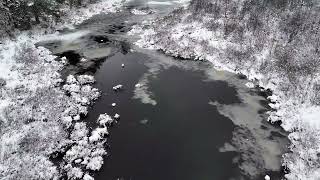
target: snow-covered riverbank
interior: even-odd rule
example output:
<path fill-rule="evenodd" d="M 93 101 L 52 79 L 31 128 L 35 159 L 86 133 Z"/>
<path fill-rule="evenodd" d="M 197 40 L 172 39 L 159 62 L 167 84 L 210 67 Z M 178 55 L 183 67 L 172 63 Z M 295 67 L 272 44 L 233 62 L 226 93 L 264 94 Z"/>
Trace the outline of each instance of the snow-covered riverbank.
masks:
<path fill-rule="evenodd" d="M 268 27 L 263 27 L 266 34 L 250 34 L 250 30 L 243 35 L 242 40 L 237 39 L 237 29 L 231 32 L 230 36 L 225 35 L 228 23 L 232 23 L 232 21 L 225 20 L 224 17 L 217 18 L 210 14 L 207 17 L 203 12 L 211 9 L 200 8 L 196 15 L 192 14 L 196 5 L 185 11 L 180 9 L 173 13 L 168 17 L 151 22 L 145 27 L 141 26 L 137 26 L 129 33 L 142 33 L 141 38 L 136 44 L 141 47 L 161 50 L 170 55 L 185 58 L 201 60 L 207 60 L 213 63 L 217 69 L 225 70 L 236 73 L 246 75 L 252 82 L 249 87 L 257 86 L 269 89 L 274 93 L 268 97 L 271 103 L 269 105 L 275 110 L 268 112 L 270 122 L 282 121 L 281 125 L 285 130 L 290 132 L 289 138 L 291 142 L 290 148 L 291 152 L 283 155 L 283 166 L 289 169 L 286 178 L 291 179 L 315 180 L 320 178 L 320 164 L 318 160 L 318 156 L 320 152 L 320 133 L 319 113 L 320 107 L 318 104 L 320 77 L 320 70 L 316 63 L 318 58 L 313 51 L 313 37 L 316 37 L 311 29 L 305 29 L 304 33 L 309 34 L 309 39 L 304 39 L 303 34 L 291 42 L 287 35 L 280 32 L 282 19 L 274 17 L 270 20 L 265 19 Z M 275 63 L 281 63 L 274 55 L 281 47 L 276 47 L 274 42 L 283 43 L 288 41 L 292 44 L 296 44 L 293 60 L 285 65 Z M 243 5 L 235 4 L 235 6 L 241 10 Z M 311 12 L 309 16 L 313 18 L 317 15 Z M 244 19 L 242 23 L 245 24 L 247 19 Z M 269 17 L 269 14 L 261 17 Z M 309 58 L 314 58 L 314 61 Z"/>
<path fill-rule="evenodd" d="M 36 43 L 47 38 L 46 32 L 52 32 L 52 28 L 23 32 L 13 41 L 9 39 L 3 41 L 0 45 L 0 119 L 0 179 L 58 179 L 64 176 L 71 178 L 82 178 L 88 180 L 93 179 L 90 173 L 101 168 L 103 161 L 102 156 L 106 154 L 104 147 L 106 141 L 102 137 L 107 134 L 107 127 L 112 118 L 107 115 L 103 115 L 98 119 L 99 127 L 91 132 L 85 123 L 79 120 L 86 115 L 89 107 L 99 96 L 99 91 L 91 86 L 95 82 L 92 76 L 86 75 L 68 76 L 64 81 L 59 73 L 64 66 L 63 61 L 57 61 L 58 57 L 54 56 L 45 48 L 35 46 Z M 96 14 L 119 11 L 124 1 L 118 0 L 105 0 L 68 13 L 65 22 L 54 26 L 60 28 L 66 26 L 72 26 L 80 23 Z M 60 37 L 59 33 L 49 36 Z M 58 156 L 62 155 L 59 160 L 53 160 Z"/>

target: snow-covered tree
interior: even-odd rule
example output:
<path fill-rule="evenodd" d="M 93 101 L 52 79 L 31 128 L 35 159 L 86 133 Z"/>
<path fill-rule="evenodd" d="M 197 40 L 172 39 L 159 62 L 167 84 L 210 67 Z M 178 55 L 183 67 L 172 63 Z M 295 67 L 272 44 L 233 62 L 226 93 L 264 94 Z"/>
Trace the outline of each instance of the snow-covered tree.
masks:
<path fill-rule="evenodd" d="M 12 33 L 15 29 L 24 30 L 29 30 L 32 26 L 40 24 L 46 25 L 50 25 L 51 21 L 58 21 L 61 16 L 62 16 L 63 12 L 61 7 L 68 4 L 71 8 L 76 7 L 80 7 L 89 3 L 95 2 L 95 0 L 0 0 L 0 38 L 13 34 Z"/>
<path fill-rule="evenodd" d="M 6 14 L 14 25 L 14 28 L 23 29 L 28 29 L 34 24 L 38 24 L 42 21 L 40 19 L 47 20 L 45 19 L 51 16 L 55 18 L 59 18 L 59 13 L 60 3 L 59 3 L 55 0 L 0 0 L 2 1 L 2 5 L 6 11 Z"/>

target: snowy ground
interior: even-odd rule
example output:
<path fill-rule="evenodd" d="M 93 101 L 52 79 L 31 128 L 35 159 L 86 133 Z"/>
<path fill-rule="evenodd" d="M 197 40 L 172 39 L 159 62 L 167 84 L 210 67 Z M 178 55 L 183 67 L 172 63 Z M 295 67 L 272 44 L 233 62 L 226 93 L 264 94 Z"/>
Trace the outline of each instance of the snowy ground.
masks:
<path fill-rule="evenodd" d="M 247 48 L 246 45 L 234 43 L 223 37 L 223 33 L 218 30 L 214 32 L 206 27 L 210 19 L 203 18 L 202 21 L 191 21 L 188 17 L 188 13 L 182 14 L 182 16 L 176 15 L 172 15 L 162 20 L 161 19 L 153 22 L 145 22 L 146 26 L 136 26 L 129 34 L 141 34 L 141 39 L 135 43 L 141 47 L 146 48 L 163 50 L 166 53 L 175 56 L 200 60 L 207 60 L 213 63 L 215 68 L 245 75 L 253 82 L 248 84 L 248 87 L 258 86 L 272 90 L 273 95 L 267 98 L 271 101 L 270 106 L 275 110 L 268 112 L 270 122 L 281 121 L 284 129 L 290 132 L 289 138 L 291 142 L 290 148 L 291 152 L 283 155 L 283 165 L 290 170 L 286 176 L 286 178 L 294 180 L 299 179 L 307 179 L 314 180 L 320 178 L 320 163 L 318 159 L 320 151 L 320 129 L 319 116 L 320 108 L 315 101 L 317 97 L 320 82 L 319 69 L 316 69 L 313 76 L 305 76 L 297 77 L 298 84 L 291 84 L 285 74 L 287 72 L 276 71 L 274 67 L 265 65 L 269 68 L 267 72 L 261 68 L 267 63 L 271 64 L 275 61 L 269 55 L 272 50 L 269 43 L 265 41 L 264 48 L 253 56 L 253 60 L 241 61 L 236 61 L 228 58 L 228 50 L 233 49 L 241 50 Z M 270 27 L 277 28 L 276 23 Z M 219 23 L 223 24 L 222 20 L 215 23 Z"/>
<path fill-rule="evenodd" d="M 91 131 L 81 119 L 86 116 L 88 107 L 99 97 L 100 92 L 91 86 L 94 82 L 94 77 L 87 75 L 69 75 L 66 79 L 62 79 L 59 72 L 63 67 L 63 61 L 56 61 L 57 57 L 53 56 L 47 49 L 35 46 L 36 43 L 47 38 L 45 29 L 26 32 L 18 36 L 15 41 L 5 40 L 0 46 L 0 144 L 0 179 L 57 179 L 66 175 L 69 179 L 78 178 L 89 180 L 93 179 L 92 172 L 100 169 L 103 163 L 103 157 L 106 153 L 104 145 L 106 141 L 104 137 L 108 134 L 107 127 L 113 122 L 113 118 L 105 114 L 101 115 L 97 121 L 98 127 Z M 64 23 L 56 26 L 57 28 L 75 25 L 80 23 L 96 14 L 114 12 L 120 9 L 123 1 L 119 0 L 106 0 L 69 13 Z M 62 155 L 58 161 L 54 159 Z M 49 37 L 59 36 L 58 33 Z"/>

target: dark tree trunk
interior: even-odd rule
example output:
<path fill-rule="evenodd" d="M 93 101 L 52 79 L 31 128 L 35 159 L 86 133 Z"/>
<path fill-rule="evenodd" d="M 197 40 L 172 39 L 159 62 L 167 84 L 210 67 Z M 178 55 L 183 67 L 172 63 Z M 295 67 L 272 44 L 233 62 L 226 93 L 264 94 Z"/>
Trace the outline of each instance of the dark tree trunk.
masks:
<path fill-rule="evenodd" d="M 82 0 L 77 0 L 77 6 L 81 6 L 82 4 Z"/>
<path fill-rule="evenodd" d="M 74 0 L 69 0 L 69 5 L 70 9 L 72 9 L 74 2 Z"/>
<path fill-rule="evenodd" d="M 39 24 L 40 22 L 40 17 L 39 19 L 40 14 L 39 11 L 36 6 L 33 6 L 32 11 L 33 9 L 33 13 L 36 21 L 36 24 Z"/>

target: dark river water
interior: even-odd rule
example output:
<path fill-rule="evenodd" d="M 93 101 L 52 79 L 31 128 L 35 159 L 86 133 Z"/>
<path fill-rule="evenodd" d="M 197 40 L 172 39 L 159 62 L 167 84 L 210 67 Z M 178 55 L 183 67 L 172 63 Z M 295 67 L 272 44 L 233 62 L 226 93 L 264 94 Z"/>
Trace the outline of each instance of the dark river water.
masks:
<path fill-rule="evenodd" d="M 246 179 L 262 179 L 265 172 L 275 179 L 280 179 L 282 175 L 280 171 L 280 154 L 276 152 L 281 150 L 286 146 L 281 144 L 283 138 L 281 130 L 274 127 L 261 118 L 255 118 L 264 107 L 263 97 L 255 102 L 261 105 L 248 117 L 260 121 L 250 127 L 243 127 L 248 134 L 235 133 L 242 123 L 236 123 L 209 102 L 214 102 L 228 106 L 245 107 L 239 95 L 239 88 L 229 82 L 220 80 L 216 77 L 210 77 L 207 71 L 214 71 L 207 62 L 193 62 L 176 60 L 163 56 L 154 56 L 137 52 L 125 54 L 118 53 L 106 60 L 95 73 L 97 88 L 104 92 L 102 96 L 94 105 L 89 113 L 88 120 L 93 123 L 100 114 L 107 112 L 112 115 L 116 113 L 121 114 L 121 119 L 111 130 L 111 135 L 109 139 L 109 156 L 106 156 L 104 168 L 97 174 L 96 179 L 103 180 L 131 179 L 144 180 L 157 180 L 164 179 L 173 180 Z M 276 145 L 272 144 L 273 148 L 265 158 L 276 159 L 272 163 L 273 169 L 268 171 L 266 159 L 256 157 L 262 156 L 264 145 L 254 144 L 254 143 L 276 143 Z M 234 143 L 234 150 L 222 150 L 226 143 L 240 140 L 240 144 Z M 148 88 L 142 92 L 137 91 L 135 84 L 141 83 Z M 122 84 L 125 88 L 119 92 L 112 91 L 112 86 Z M 227 78 L 231 81 L 245 81 L 233 75 Z M 246 119 L 240 115 L 241 121 L 250 123 L 250 119 Z M 257 92 L 250 92 L 248 96 L 257 97 Z M 242 114 L 252 113 L 244 108 Z M 253 144 L 241 144 L 241 141 L 248 141 Z M 239 164 L 245 164 L 243 169 L 239 168 Z M 117 107 L 112 107 L 111 103 L 116 103 Z M 121 64 L 125 64 L 125 68 L 121 68 Z M 248 161 L 247 164 L 241 161 Z"/>
<path fill-rule="evenodd" d="M 38 44 L 46 47 L 59 56 L 68 58 L 69 64 L 61 74 L 91 74 L 96 77 L 96 86 L 103 94 L 90 109 L 89 114 L 86 120 L 91 127 L 95 128 L 97 118 L 100 114 L 107 113 L 111 115 L 120 114 L 120 120 L 110 130 L 111 135 L 108 139 L 108 154 L 105 158 L 105 162 L 101 170 L 95 174 L 95 179 L 100 180 L 217 180 L 262 179 L 267 174 L 273 179 L 280 179 L 284 176 L 281 164 L 281 156 L 286 150 L 287 142 L 286 135 L 278 126 L 267 123 L 264 113 L 268 108 L 268 103 L 260 89 L 250 89 L 246 87 L 247 80 L 234 74 L 214 69 L 209 62 L 175 59 L 158 52 L 137 48 L 132 43 L 132 38 L 126 35 L 132 25 L 139 23 L 142 19 L 156 17 L 169 11 L 170 7 L 157 6 L 160 13 L 143 17 L 134 15 L 129 12 L 134 8 L 143 8 L 149 10 L 156 7 L 144 7 L 147 1 L 131 1 L 123 11 L 115 14 L 97 15 L 72 30 L 62 30 L 60 36 L 52 38 Z M 123 85 L 123 89 L 114 92 L 112 88 L 119 84 Z M 116 103 L 115 108 L 110 104 Z"/>
<path fill-rule="evenodd" d="M 97 87 L 106 93 L 93 107 L 89 119 L 94 121 L 99 114 L 106 112 L 114 114 L 118 113 L 122 116 L 118 124 L 112 128 L 112 134 L 110 138 L 110 154 L 102 171 L 98 174 L 97 179 L 139 179 L 143 180 L 152 179 L 227 179 L 239 175 L 236 165 L 231 162 L 236 154 L 232 152 L 221 154 L 218 150 L 223 144 L 231 139 L 234 126 L 231 121 L 221 114 L 209 104 L 209 100 L 216 100 L 227 104 L 239 102 L 234 88 L 229 87 L 227 83 L 221 81 L 203 82 L 206 78 L 202 72 L 191 72 L 174 66 L 160 72 L 157 77 L 152 78 L 149 87 L 157 104 L 143 104 L 138 98 L 133 100 L 135 85 L 146 70 L 143 64 L 144 59 L 149 59 L 145 55 L 137 53 L 125 55 L 117 55 L 108 59 L 96 73 Z M 111 86 L 119 83 L 125 86 L 122 92 L 113 92 Z M 116 107 L 109 106 L 114 102 L 118 103 Z M 125 63 L 125 68 L 121 69 L 121 63 Z M 229 173 L 225 173 L 223 169 L 228 169 Z"/>

